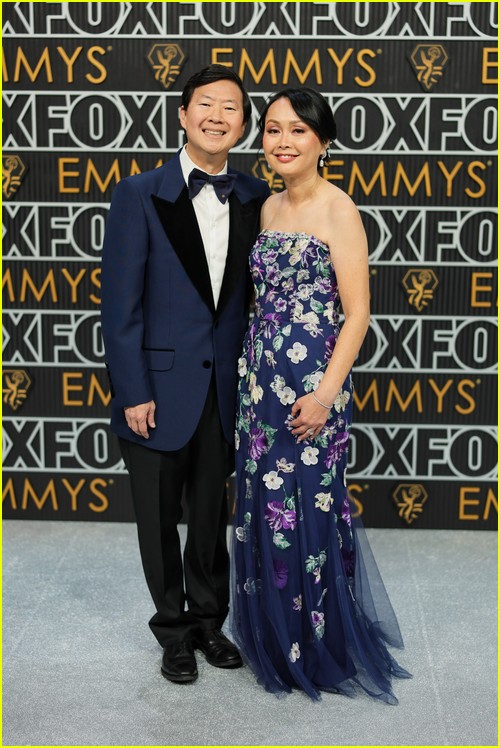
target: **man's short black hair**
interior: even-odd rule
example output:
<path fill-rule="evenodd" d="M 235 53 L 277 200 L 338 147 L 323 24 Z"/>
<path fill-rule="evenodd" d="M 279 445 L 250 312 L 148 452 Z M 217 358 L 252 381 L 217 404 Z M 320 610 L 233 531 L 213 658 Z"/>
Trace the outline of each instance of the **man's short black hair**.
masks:
<path fill-rule="evenodd" d="M 251 113 L 251 103 L 248 95 L 239 76 L 234 71 L 227 67 L 219 64 L 213 64 L 192 75 L 186 83 L 182 92 L 182 106 L 186 111 L 196 88 L 216 82 L 220 80 L 229 80 L 235 83 L 239 88 L 242 94 L 243 104 L 243 118 L 245 124 L 250 119 Z"/>

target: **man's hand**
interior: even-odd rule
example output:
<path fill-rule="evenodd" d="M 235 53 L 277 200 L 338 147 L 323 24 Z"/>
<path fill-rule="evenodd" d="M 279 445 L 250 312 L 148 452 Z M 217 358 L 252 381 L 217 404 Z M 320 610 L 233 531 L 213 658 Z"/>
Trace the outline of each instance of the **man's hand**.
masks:
<path fill-rule="evenodd" d="M 153 400 L 146 403 L 139 404 L 135 406 L 124 408 L 124 412 L 127 423 L 131 430 L 138 435 L 146 439 L 149 438 L 148 428 L 155 428 L 154 414 L 155 410 L 155 403 Z"/>

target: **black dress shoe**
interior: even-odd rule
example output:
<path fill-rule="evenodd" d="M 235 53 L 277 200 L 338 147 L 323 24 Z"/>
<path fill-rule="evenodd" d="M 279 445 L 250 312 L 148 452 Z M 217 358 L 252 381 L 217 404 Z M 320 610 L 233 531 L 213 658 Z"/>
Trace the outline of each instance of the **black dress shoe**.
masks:
<path fill-rule="evenodd" d="M 163 676 L 170 681 L 177 683 L 189 683 L 195 681 L 198 676 L 197 666 L 192 643 L 183 641 L 167 646 L 164 651 L 161 670 Z"/>
<path fill-rule="evenodd" d="M 194 646 L 203 652 L 208 663 L 214 666 L 224 668 L 237 668 L 242 666 L 242 660 L 236 647 L 220 630 L 214 629 L 212 630 L 199 630 L 194 638 Z"/>

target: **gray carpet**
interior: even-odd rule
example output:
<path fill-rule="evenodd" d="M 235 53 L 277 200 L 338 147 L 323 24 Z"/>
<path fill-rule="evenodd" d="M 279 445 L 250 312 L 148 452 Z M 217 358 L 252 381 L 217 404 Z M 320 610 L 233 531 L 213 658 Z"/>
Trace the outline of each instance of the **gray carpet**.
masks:
<path fill-rule="evenodd" d="M 153 611 L 139 561 L 135 527 L 129 524 L 5 521 L 3 525 L 4 582 L 3 709 L 3 745 L 150 745 L 496 745 L 496 610 L 496 533 L 466 531 L 368 530 L 369 538 L 405 636 L 406 650 L 395 657 L 415 675 L 413 679 L 394 682 L 400 705 L 390 707 L 361 695 L 357 700 L 326 693 L 318 704 L 298 692 L 279 700 L 257 686 L 248 668 L 228 672 L 212 668 L 197 654 L 200 675 L 196 684 L 173 685 L 160 676 L 161 651 L 145 623 Z"/>

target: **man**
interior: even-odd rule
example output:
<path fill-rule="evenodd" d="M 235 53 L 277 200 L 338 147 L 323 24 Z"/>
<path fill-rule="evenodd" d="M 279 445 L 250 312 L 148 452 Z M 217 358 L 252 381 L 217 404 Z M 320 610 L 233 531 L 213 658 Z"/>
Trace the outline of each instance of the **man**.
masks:
<path fill-rule="evenodd" d="M 213 65 L 192 76 L 183 90 L 180 122 L 187 135 L 187 145 L 162 168 L 123 179 L 114 190 L 104 242 L 102 268 L 102 329 L 113 396 L 111 428 L 119 437 L 121 452 L 130 476 L 142 560 L 146 578 L 157 611 L 149 625 L 164 650 L 161 672 L 170 682 L 187 683 L 198 678 L 194 648 L 201 649 L 210 665 L 236 668 L 242 664 L 237 648 L 220 632 L 229 604 L 229 563 L 226 542 L 227 508 L 225 484 L 231 465 L 238 360 L 246 324 L 249 290 L 248 255 L 258 231 L 260 207 L 269 192 L 265 182 L 227 168 L 228 152 L 242 136 L 251 111 L 250 101 L 237 75 L 225 66 Z M 184 491 L 188 509 L 187 543 L 182 559 L 177 526 L 181 518 L 181 498 Z"/>

